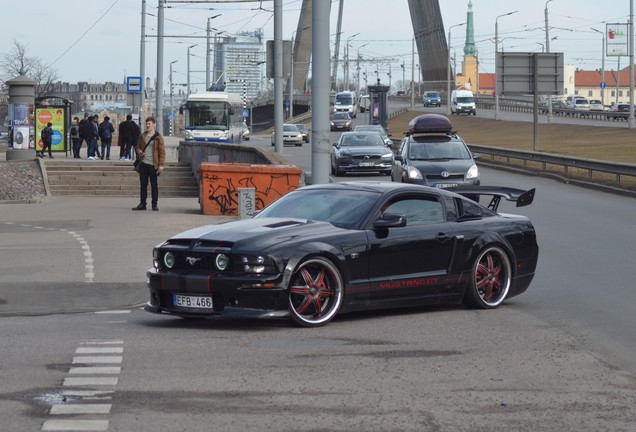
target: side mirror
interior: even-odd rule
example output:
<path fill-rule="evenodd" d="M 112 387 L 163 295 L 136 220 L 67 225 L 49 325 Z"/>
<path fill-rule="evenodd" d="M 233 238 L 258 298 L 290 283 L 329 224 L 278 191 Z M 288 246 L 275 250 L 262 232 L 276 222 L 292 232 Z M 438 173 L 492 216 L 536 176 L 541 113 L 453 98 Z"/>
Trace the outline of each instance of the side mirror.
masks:
<path fill-rule="evenodd" d="M 338 147 L 338 143 L 336 142 L 331 144 L 333 145 L 332 146 L 337 148 Z"/>
<path fill-rule="evenodd" d="M 404 161 L 404 159 L 402 155 L 400 154 L 394 156 L 395 161 L 398 161 L 403 163 Z"/>
<path fill-rule="evenodd" d="M 385 229 L 399 227 L 404 227 L 407 223 L 405 215 L 397 214 L 385 213 L 381 218 L 377 219 L 373 222 L 374 229 Z"/>
<path fill-rule="evenodd" d="M 476 160 L 481 158 L 481 154 L 479 153 L 474 153 L 473 155 L 473 159 L 475 159 Z"/>

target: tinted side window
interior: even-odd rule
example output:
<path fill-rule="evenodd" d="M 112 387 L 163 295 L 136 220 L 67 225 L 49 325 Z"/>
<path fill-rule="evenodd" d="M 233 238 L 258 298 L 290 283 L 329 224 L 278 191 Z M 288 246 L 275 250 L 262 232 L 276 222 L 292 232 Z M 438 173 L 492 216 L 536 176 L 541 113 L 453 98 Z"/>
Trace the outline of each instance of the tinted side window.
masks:
<path fill-rule="evenodd" d="M 444 212 L 442 204 L 432 195 L 427 197 L 412 197 L 395 200 L 384 209 L 383 213 L 401 214 L 405 216 L 407 220 L 407 226 L 431 224 L 444 222 Z"/>

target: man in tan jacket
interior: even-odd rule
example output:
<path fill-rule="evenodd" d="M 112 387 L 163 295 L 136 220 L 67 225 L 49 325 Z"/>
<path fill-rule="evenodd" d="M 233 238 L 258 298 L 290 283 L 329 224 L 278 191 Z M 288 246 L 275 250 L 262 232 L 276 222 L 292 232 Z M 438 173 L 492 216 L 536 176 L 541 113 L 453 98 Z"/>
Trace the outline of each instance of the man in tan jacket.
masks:
<path fill-rule="evenodd" d="M 153 117 L 146 118 L 146 131 L 140 136 L 139 141 L 135 149 L 137 156 L 140 160 L 139 168 L 140 184 L 141 188 L 140 193 L 140 202 L 137 206 L 132 208 L 132 210 L 146 210 L 147 200 L 147 191 L 148 181 L 150 179 L 152 199 L 151 203 L 153 211 L 158 211 L 158 177 L 164 169 L 165 161 L 165 143 L 163 137 L 155 130 L 156 122 Z"/>

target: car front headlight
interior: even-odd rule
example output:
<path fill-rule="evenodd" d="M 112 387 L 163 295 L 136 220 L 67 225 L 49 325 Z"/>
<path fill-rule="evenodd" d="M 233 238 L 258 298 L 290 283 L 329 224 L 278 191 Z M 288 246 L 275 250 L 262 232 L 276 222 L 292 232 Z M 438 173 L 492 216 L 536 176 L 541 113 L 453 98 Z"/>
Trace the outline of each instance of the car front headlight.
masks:
<path fill-rule="evenodd" d="M 423 178 L 422 174 L 421 173 L 417 168 L 413 167 L 408 167 L 407 171 L 409 179 L 416 180 L 422 180 Z"/>
<path fill-rule="evenodd" d="M 185 138 L 188 139 L 193 139 L 193 135 L 191 131 L 190 130 L 186 130 L 185 133 Z"/>
<path fill-rule="evenodd" d="M 388 154 L 383 154 L 381 157 L 382 160 L 387 161 L 392 161 L 393 159 L 393 153 L 386 153 Z"/>
<path fill-rule="evenodd" d="M 466 178 L 467 179 L 475 179 L 479 177 L 479 173 L 478 168 L 476 165 L 474 165 L 467 171 Z"/>
<path fill-rule="evenodd" d="M 272 259 L 266 256 L 260 255 L 246 255 L 241 257 L 241 261 L 244 273 L 259 274 L 272 274 L 276 273 L 276 267 Z"/>

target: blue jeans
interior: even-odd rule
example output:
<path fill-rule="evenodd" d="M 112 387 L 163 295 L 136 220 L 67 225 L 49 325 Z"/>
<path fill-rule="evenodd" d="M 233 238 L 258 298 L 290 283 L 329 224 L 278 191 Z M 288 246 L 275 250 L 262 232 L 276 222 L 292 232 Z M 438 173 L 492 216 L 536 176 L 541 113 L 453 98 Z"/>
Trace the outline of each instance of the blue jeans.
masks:
<path fill-rule="evenodd" d="M 73 137 L 72 140 L 73 149 L 73 153 L 74 157 L 80 157 L 81 143 L 81 139 L 78 137 Z"/>
<path fill-rule="evenodd" d="M 108 139 L 102 139 L 101 142 L 101 149 L 102 157 L 104 157 L 108 159 L 110 159 L 110 152 L 111 148 L 112 138 Z"/>
<path fill-rule="evenodd" d="M 88 157 L 95 157 L 95 153 L 97 145 L 97 140 L 94 138 L 89 138 L 87 139 L 88 145 Z"/>

